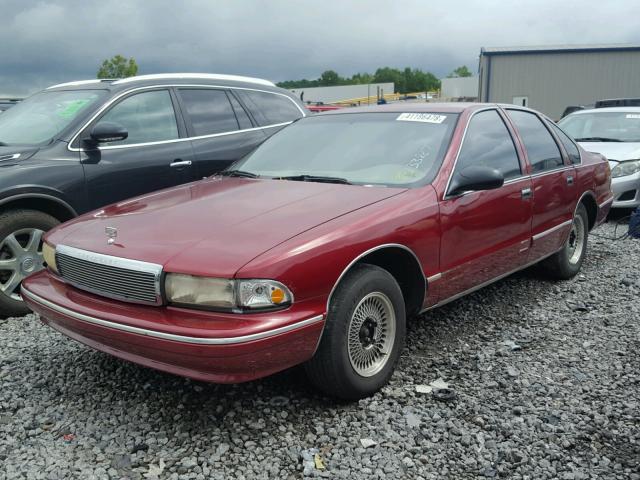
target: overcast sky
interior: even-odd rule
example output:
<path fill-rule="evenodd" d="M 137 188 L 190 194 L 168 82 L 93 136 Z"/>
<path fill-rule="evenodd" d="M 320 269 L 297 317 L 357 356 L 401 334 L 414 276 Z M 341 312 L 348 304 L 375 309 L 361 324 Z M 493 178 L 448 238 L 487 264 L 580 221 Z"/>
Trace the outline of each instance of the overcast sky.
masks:
<path fill-rule="evenodd" d="M 287 79 L 316 78 L 326 69 L 333 69 L 344 75 L 373 70 L 379 66 L 416 67 L 444 76 L 457 66 L 467 64 L 475 73 L 480 47 L 491 46 L 610 43 L 640 43 L 640 0 L 562 0 L 516 1 L 483 0 L 479 1 L 381 0 L 233 0 L 225 1 L 203 0 L 64 0 L 58 1 L 0 0 L 0 96 L 25 95 L 57 82 L 93 78 L 101 61 L 118 53 L 135 58 L 140 67 L 139 74 L 169 72 L 207 72 L 251 75 L 278 81 Z"/>

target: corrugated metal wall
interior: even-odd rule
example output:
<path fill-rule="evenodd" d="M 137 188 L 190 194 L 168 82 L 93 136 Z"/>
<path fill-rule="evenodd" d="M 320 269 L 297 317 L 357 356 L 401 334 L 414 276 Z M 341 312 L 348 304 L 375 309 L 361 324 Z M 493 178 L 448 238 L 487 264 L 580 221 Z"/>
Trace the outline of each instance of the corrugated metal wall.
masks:
<path fill-rule="evenodd" d="M 528 107 L 541 111 L 553 119 L 559 119 L 566 106 L 592 104 L 597 100 L 607 98 L 640 97 L 640 51 L 607 51 L 603 52 L 513 54 L 503 55 L 482 55 L 480 61 L 481 78 L 479 87 L 482 101 L 505 103 L 513 103 L 515 97 L 528 97 Z M 487 99 L 487 79 L 489 75 L 489 95 Z"/>

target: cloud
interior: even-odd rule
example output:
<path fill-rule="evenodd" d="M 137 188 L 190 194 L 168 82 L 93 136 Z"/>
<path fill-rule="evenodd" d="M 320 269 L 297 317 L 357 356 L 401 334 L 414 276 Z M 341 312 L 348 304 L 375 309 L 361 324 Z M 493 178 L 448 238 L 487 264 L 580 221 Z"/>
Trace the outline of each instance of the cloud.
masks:
<path fill-rule="evenodd" d="M 424 0 L 385 1 L 375 0 L 271 1 L 211 0 L 74 0 L 58 1 L 0 0 L 3 21 L 0 32 L 0 95 L 25 95 L 54 83 L 94 77 L 101 61 L 118 53 L 136 58 L 142 73 L 177 72 L 210 72 L 244 74 L 279 80 L 318 77 L 322 71 L 331 68 L 344 75 L 373 70 L 379 66 L 416 67 L 431 71 L 441 77 L 463 63 L 475 70 L 481 46 L 610 43 L 640 43 L 640 32 L 636 27 L 640 4 L 633 0 L 602 3 L 594 0 L 550 0 L 505 2 L 496 0 L 432 2 Z"/>

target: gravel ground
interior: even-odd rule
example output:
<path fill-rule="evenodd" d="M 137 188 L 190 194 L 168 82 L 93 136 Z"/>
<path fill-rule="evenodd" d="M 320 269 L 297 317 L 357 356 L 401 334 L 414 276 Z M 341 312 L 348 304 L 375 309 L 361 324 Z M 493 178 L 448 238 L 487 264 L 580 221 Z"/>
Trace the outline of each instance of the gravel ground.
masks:
<path fill-rule="evenodd" d="M 374 397 L 351 404 L 337 403 L 312 392 L 299 368 L 260 381 L 234 386 L 220 386 L 198 383 L 129 364 L 84 347 L 41 325 L 34 315 L 0 321 L 0 478 L 45 478 L 298 479 L 307 476 L 334 478 L 421 478 L 640 479 L 640 240 L 613 241 L 592 235 L 582 274 L 570 282 L 548 283 L 534 270 L 525 271 L 433 312 L 410 325 L 407 347 L 390 385 Z M 454 402 L 438 400 L 423 387 L 441 378 L 457 394 Z M 612 235 L 612 225 L 599 228 L 597 235 Z"/>

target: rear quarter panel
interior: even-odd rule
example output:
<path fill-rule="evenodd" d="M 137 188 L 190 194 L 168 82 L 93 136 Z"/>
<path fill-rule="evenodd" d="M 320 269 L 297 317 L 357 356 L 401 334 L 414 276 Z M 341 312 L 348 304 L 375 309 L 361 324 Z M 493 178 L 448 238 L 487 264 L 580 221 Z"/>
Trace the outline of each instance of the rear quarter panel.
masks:
<path fill-rule="evenodd" d="M 605 220 L 610 208 L 611 203 L 606 203 L 613 198 L 613 194 L 611 190 L 611 172 L 606 157 L 598 153 L 588 152 L 580 147 L 582 162 L 580 165 L 576 165 L 576 172 L 577 182 L 579 186 L 580 195 L 586 192 L 592 193 L 598 206 L 598 214 L 596 220 L 596 225 L 601 223 Z"/>

